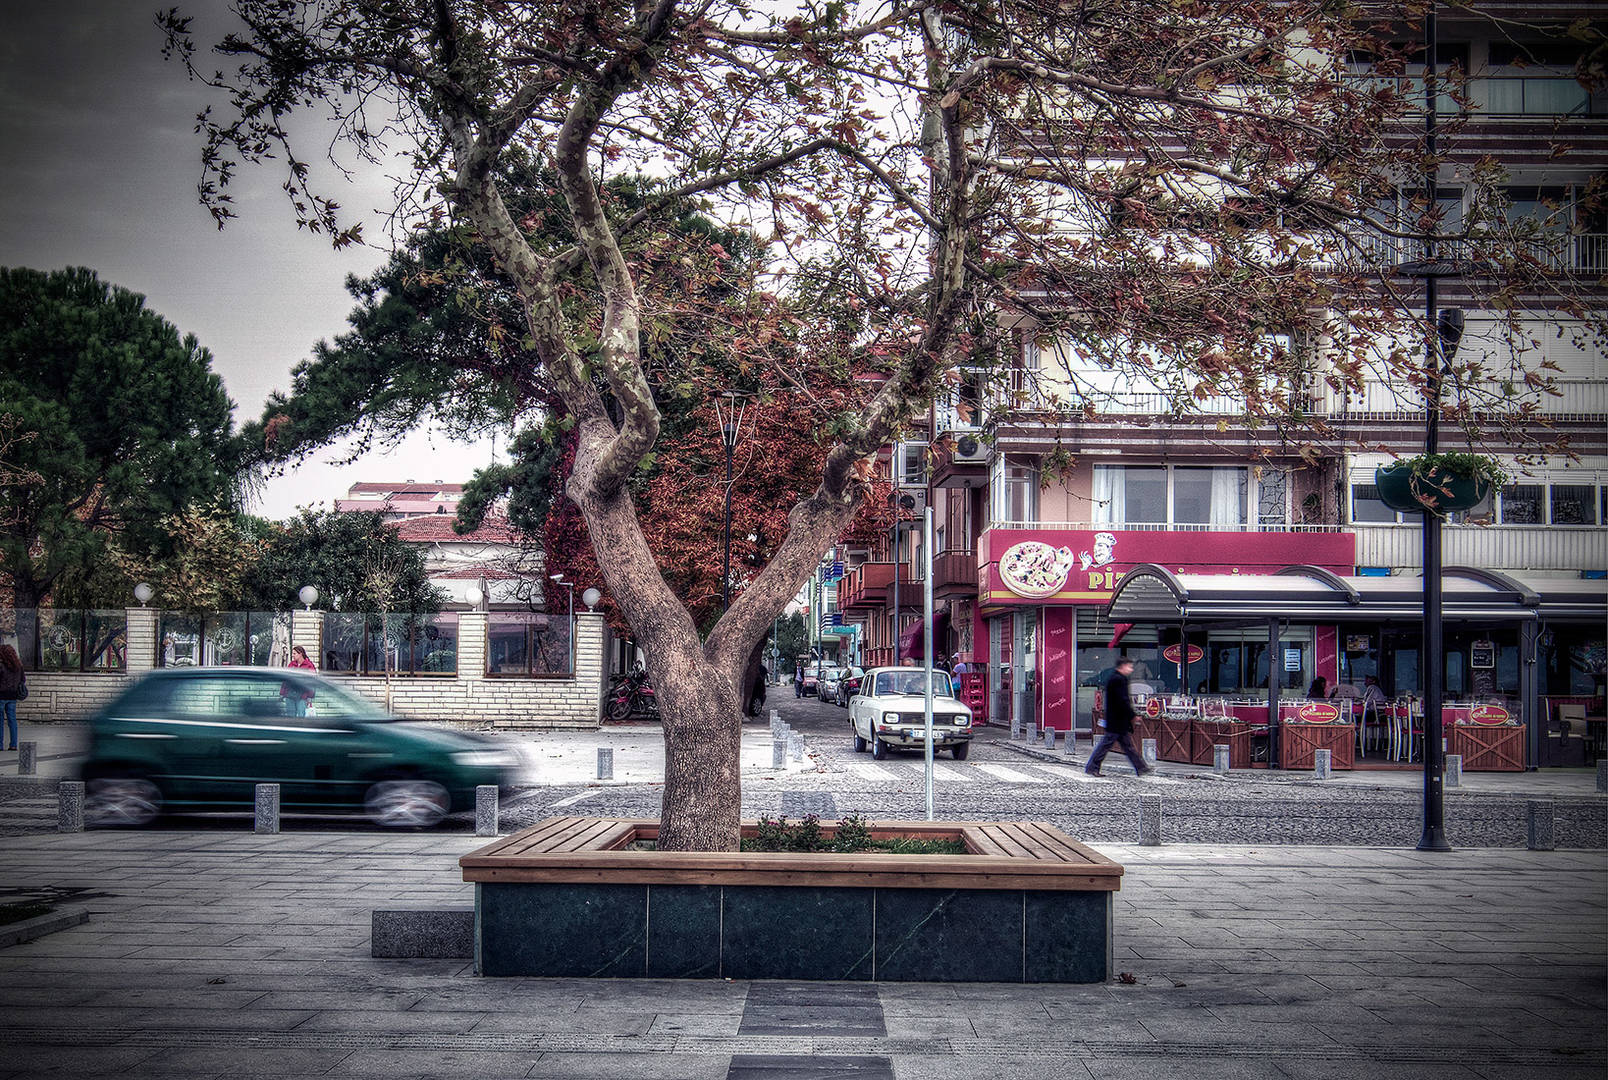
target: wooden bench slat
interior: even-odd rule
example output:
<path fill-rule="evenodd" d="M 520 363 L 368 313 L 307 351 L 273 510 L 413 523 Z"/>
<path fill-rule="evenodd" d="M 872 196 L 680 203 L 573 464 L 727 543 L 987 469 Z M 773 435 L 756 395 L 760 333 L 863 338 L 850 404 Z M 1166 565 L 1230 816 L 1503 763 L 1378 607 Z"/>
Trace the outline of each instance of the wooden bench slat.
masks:
<path fill-rule="evenodd" d="M 508 855 L 524 854 L 550 838 L 576 826 L 582 819 L 574 818 L 555 818 L 547 819 L 509 837 L 499 854 Z"/>
<path fill-rule="evenodd" d="M 1033 858 L 1032 854 L 1020 841 L 1001 826 L 992 824 L 983 826 L 983 831 L 1010 856 L 1021 858 Z"/>

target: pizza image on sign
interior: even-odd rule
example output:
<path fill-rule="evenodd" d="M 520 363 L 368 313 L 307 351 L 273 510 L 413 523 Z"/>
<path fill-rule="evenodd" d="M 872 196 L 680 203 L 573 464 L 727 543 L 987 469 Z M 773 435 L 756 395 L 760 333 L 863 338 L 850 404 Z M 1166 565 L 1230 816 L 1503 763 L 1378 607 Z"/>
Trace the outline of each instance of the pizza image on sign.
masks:
<path fill-rule="evenodd" d="M 1062 590 L 1075 558 L 1067 546 L 1057 549 L 1039 541 L 1025 541 L 1008 548 L 999 559 L 999 571 L 1002 581 L 1010 591 L 1027 598 L 1047 598 Z"/>

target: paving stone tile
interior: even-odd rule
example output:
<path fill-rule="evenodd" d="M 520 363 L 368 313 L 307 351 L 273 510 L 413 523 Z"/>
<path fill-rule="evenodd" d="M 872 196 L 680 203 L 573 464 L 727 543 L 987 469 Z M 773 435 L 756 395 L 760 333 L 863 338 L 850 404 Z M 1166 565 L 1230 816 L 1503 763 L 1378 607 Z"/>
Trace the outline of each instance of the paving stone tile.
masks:
<path fill-rule="evenodd" d="M 614 1053 L 600 1054 L 544 1053 L 526 1075 L 547 1080 L 727 1080 L 732 1057 L 726 1055 Z"/>
<path fill-rule="evenodd" d="M 332 1078 L 375 1077 L 410 1078 L 450 1078 L 454 1080 L 477 1080 L 494 1077 L 521 1077 L 529 1074 L 540 1055 L 536 1053 L 518 1053 L 464 1050 L 460 1051 L 412 1048 L 407 1050 L 367 1049 L 352 1051 L 323 1074 Z"/>

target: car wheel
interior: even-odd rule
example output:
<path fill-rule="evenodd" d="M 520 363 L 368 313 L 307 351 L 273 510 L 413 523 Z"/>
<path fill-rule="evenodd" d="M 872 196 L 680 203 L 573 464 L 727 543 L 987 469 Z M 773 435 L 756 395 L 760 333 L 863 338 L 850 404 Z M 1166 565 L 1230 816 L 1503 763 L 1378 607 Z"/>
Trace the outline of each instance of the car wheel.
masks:
<path fill-rule="evenodd" d="M 874 737 L 870 741 L 870 748 L 873 759 L 878 760 L 884 760 L 888 755 L 888 748 L 886 742 Z"/>
<path fill-rule="evenodd" d="M 965 760 L 969 753 L 969 742 L 958 742 L 953 747 L 953 755 L 956 760 Z"/>
<path fill-rule="evenodd" d="M 856 753 L 864 753 L 867 749 L 867 741 L 856 732 L 853 737 L 853 748 Z"/>
<path fill-rule="evenodd" d="M 98 827 L 138 827 L 148 825 L 160 815 L 162 804 L 161 792 L 155 783 L 142 777 L 124 776 L 92 779 L 87 782 L 85 791 L 84 814 L 86 824 Z"/>
<path fill-rule="evenodd" d="M 389 828 L 427 828 L 438 824 L 446 815 L 450 806 L 450 796 L 443 786 L 433 781 L 417 778 L 406 778 L 382 781 L 371 786 L 365 796 L 365 810 L 369 818 L 377 824 Z"/>

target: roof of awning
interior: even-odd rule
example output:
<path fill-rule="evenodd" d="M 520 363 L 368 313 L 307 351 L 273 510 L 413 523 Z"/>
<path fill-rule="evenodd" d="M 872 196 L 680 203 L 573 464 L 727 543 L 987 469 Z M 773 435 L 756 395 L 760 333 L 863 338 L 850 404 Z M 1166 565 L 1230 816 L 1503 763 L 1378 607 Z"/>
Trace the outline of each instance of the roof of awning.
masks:
<path fill-rule="evenodd" d="M 1105 615 L 1111 622 L 1138 623 L 1216 622 L 1282 619 L 1316 622 L 1420 621 L 1422 613 L 1422 577 L 1344 577 L 1313 566 L 1290 566 L 1271 575 L 1212 574 L 1176 574 L 1154 563 L 1134 567 L 1118 581 Z M 1449 621 L 1530 621 L 1539 618 L 1602 618 L 1608 615 L 1608 580 L 1540 577 L 1453 566 L 1443 569 L 1443 613 Z"/>

